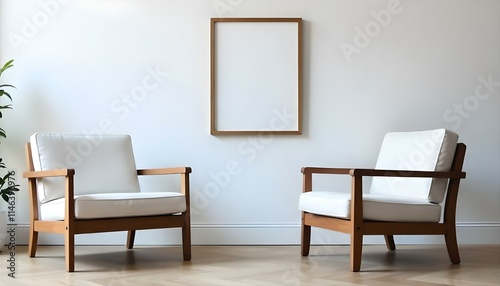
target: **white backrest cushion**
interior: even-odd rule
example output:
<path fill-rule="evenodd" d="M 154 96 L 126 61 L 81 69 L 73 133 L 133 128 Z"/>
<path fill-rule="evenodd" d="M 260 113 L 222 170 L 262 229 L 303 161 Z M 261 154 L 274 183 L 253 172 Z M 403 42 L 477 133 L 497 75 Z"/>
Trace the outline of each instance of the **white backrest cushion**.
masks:
<path fill-rule="evenodd" d="M 74 186 L 75 195 L 120 192 L 140 192 L 139 185 L 130 136 L 126 135 L 90 135 L 47 133 L 35 133 L 30 139 L 34 167 L 34 171 L 69 168 L 75 169 Z M 64 178 L 45 178 L 38 181 L 38 197 L 41 202 L 45 202 L 64 197 Z"/>
<path fill-rule="evenodd" d="M 406 170 L 433 171 L 448 171 L 450 170 L 458 140 L 458 135 L 451 131 L 444 129 L 410 132 L 390 132 L 385 135 L 375 169 Z M 370 189 L 370 193 L 426 199 L 434 203 L 440 203 L 444 200 L 448 179 L 417 178 L 384 177 L 374 177 Z"/>

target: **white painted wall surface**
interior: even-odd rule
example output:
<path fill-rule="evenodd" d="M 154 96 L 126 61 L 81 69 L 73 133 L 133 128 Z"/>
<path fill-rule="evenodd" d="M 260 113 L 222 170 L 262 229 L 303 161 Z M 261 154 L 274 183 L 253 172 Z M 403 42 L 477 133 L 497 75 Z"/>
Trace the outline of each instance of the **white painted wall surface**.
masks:
<path fill-rule="evenodd" d="M 1 127 L 7 131 L 8 138 L 2 142 L 0 151 L 9 167 L 18 172 L 17 179 L 22 188 L 16 199 L 17 243 L 26 243 L 29 218 L 27 185 L 21 174 L 24 169 L 24 144 L 35 131 L 126 133 L 132 134 L 138 167 L 192 166 L 193 243 L 198 244 L 299 244 L 300 214 L 297 208 L 302 179 L 300 171 L 301 166 L 367 167 L 374 165 L 383 135 L 389 131 L 419 130 L 444 127 L 456 131 L 468 146 L 465 167 L 467 178 L 461 185 L 458 207 L 458 234 L 460 243 L 500 243 L 500 6 L 500 1 L 446 0 L 440 1 L 372 0 L 368 1 L 286 0 L 121 0 L 0 0 L 0 63 L 15 58 L 15 67 L 4 74 L 1 80 L 18 86 L 12 93 L 14 110 L 5 112 Z M 301 17 L 304 21 L 304 135 L 264 137 L 240 136 L 210 136 L 209 131 L 209 25 L 211 17 Z M 140 231 L 137 238 L 139 244 L 179 243 L 180 231 Z M 76 242 L 92 244 L 122 244 L 126 240 L 123 233 L 79 236 Z M 347 243 L 347 236 L 315 229 L 312 234 L 314 243 Z M 317 187 L 325 189 L 340 189 L 348 186 L 348 178 L 321 178 Z M 396 237 L 398 243 L 441 243 L 443 238 L 425 237 Z M 178 183 L 155 179 L 144 184 L 152 188 Z M 41 243 L 62 243 L 62 237 L 41 235 Z M 383 239 L 374 237 L 365 242 L 379 243 Z"/>

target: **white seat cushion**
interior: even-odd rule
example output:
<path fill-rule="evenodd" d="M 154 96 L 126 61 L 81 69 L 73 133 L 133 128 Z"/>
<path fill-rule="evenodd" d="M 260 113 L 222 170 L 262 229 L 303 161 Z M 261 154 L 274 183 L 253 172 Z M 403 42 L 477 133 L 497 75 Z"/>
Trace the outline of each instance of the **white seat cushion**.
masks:
<path fill-rule="evenodd" d="M 430 202 L 426 199 L 421 199 L 409 198 L 385 195 L 369 194 L 363 194 L 363 216 L 365 220 L 387 221 L 410 222 L 439 222 L 441 215 L 441 206 Z M 301 193 L 299 201 L 299 209 L 310 213 L 327 216 L 349 219 L 351 215 L 350 213 L 351 193 L 320 191 L 311 191 L 313 192 Z"/>
<path fill-rule="evenodd" d="M 111 193 L 89 194 L 75 196 L 75 218 L 80 219 L 123 217 L 153 215 L 170 214 L 184 212 L 186 209 L 185 195 L 177 192 L 146 192 L 144 193 Z M 64 220 L 65 204 L 65 198 L 61 198 L 40 205 L 40 220 Z"/>

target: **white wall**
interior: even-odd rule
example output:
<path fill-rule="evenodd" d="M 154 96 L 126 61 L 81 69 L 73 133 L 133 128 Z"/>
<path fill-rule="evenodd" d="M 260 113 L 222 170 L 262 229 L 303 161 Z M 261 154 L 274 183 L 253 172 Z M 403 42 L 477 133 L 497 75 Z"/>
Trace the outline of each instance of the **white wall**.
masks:
<path fill-rule="evenodd" d="M 459 243 L 500 243 L 500 35 L 500 2 L 464 0 L 422 1 L 242 0 L 148 0 L 72 0 L 0 0 L 0 63 L 15 58 L 15 65 L 1 80 L 14 84 L 14 110 L 5 112 L 1 125 L 9 133 L 0 150 L 8 165 L 19 172 L 17 178 L 22 187 L 16 205 L 19 244 L 25 242 L 29 215 L 26 183 L 20 174 L 25 170 L 23 145 L 35 131 L 127 133 L 132 134 L 139 168 L 183 165 L 192 166 L 193 241 L 197 244 L 298 244 L 300 239 L 298 201 L 301 190 L 301 166 L 373 167 L 383 134 L 389 131 L 416 130 L 445 127 L 457 132 L 468 146 L 465 168 L 468 178 L 462 183 L 458 208 Z M 209 23 L 211 17 L 301 17 L 304 21 L 304 135 L 266 138 L 246 136 L 210 136 L 209 130 Z M 138 243 L 178 243 L 178 231 L 147 231 L 138 234 Z M 79 243 L 123 243 L 123 233 L 79 236 Z M 346 236 L 316 229 L 312 234 L 315 242 L 346 243 Z M 442 242 L 442 238 L 399 237 L 396 242 L 411 243 Z M 346 179 L 332 181 L 322 178 L 319 186 L 335 189 L 346 186 Z M 61 237 L 42 235 L 43 243 L 61 243 Z M 226 168 L 230 164 L 238 166 L 232 175 L 227 175 Z M 147 183 L 148 187 L 160 186 L 159 180 Z M 147 93 L 140 98 L 138 91 L 147 87 Z M 124 99 L 132 93 L 136 94 L 136 99 Z M 380 242 L 379 237 L 366 242 Z"/>

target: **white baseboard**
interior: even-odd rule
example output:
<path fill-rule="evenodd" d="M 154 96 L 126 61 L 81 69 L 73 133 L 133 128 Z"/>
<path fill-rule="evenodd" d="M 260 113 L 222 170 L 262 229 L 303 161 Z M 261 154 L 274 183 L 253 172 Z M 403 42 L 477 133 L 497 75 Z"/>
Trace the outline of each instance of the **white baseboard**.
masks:
<path fill-rule="evenodd" d="M 244 225 L 222 224 L 192 224 L 192 245 L 300 245 L 300 224 L 266 224 Z M 500 244 L 500 223 L 457 223 L 457 234 L 459 244 Z M 182 242 L 180 229 L 163 229 L 161 230 L 150 230 L 138 231 L 136 235 L 136 245 L 178 245 Z M 77 245 L 124 245 L 126 240 L 126 232 L 114 232 L 110 233 L 88 234 L 77 235 L 75 240 Z M 313 244 L 349 244 L 349 236 L 344 234 L 313 227 L 311 240 Z M 395 236 L 396 243 L 403 244 L 443 244 L 445 239 L 441 236 L 432 236 Z M 15 245 L 26 245 L 28 241 L 29 225 L 8 225 L 15 228 Z M 39 245 L 63 245 L 63 235 L 40 233 L 39 238 Z M 365 244 L 385 244 L 383 236 L 367 236 L 363 239 Z"/>

